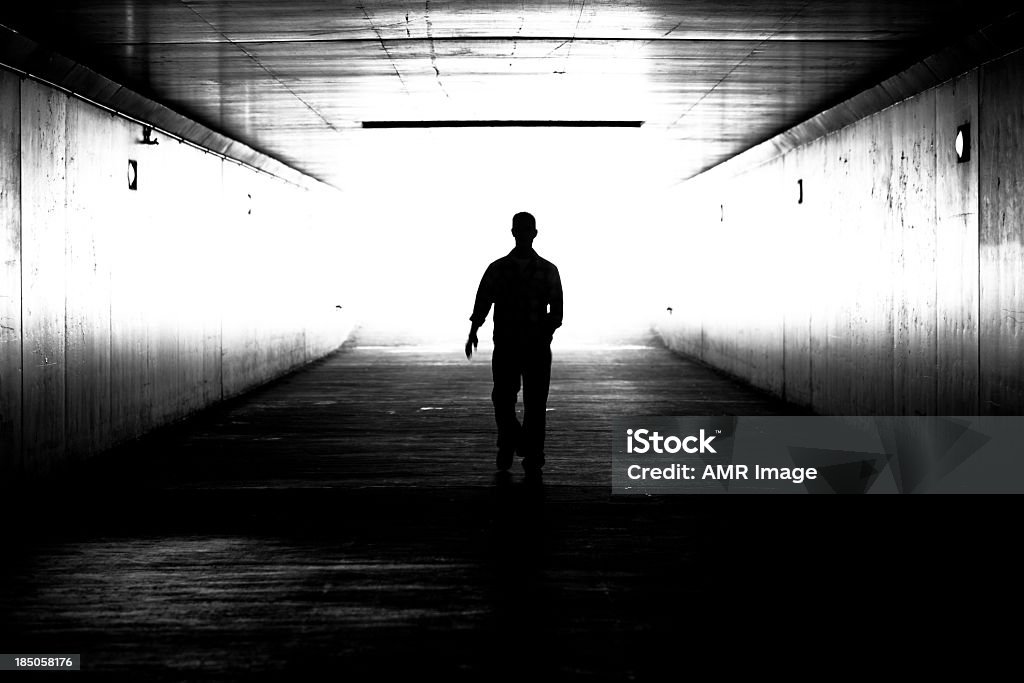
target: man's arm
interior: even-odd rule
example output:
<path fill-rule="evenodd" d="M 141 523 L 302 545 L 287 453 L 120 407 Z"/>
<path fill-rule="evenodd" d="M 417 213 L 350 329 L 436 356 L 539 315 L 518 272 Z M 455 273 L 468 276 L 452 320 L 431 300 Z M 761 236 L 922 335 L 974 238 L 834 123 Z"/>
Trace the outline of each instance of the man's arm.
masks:
<path fill-rule="evenodd" d="M 486 319 L 493 301 L 493 273 L 490 266 L 485 271 L 477 291 L 471 321 L 471 326 L 465 347 L 465 351 L 467 359 L 471 358 L 473 351 L 478 345 L 477 332 Z"/>
<path fill-rule="evenodd" d="M 468 337 L 465 346 L 465 352 L 467 359 L 471 359 L 474 350 L 478 345 L 478 341 L 477 332 L 480 326 L 477 322 L 472 322 Z"/>
<path fill-rule="evenodd" d="M 562 325 L 563 319 L 563 292 L 559 273 L 556 267 L 552 266 L 550 299 L 549 300 L 550 310 L 548 320 L 552 333 Z"/>

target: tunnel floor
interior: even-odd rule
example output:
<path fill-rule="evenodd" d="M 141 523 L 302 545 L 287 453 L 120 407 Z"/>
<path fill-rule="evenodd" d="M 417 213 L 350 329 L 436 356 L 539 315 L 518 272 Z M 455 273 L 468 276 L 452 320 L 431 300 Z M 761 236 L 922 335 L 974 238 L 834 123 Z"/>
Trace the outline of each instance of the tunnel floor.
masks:
<path fill-rule="evenodd" d="M 370 676 L 443 674 L 450 678 L 520 679 L 542 674 L 622 680 L 676 664 L 691 645 L 725 642 L 739 625 L 759 624 L 768 633 L 777 610 L 799 598 L 804 614 L 821 606 L 821 595 L 840 577 L 844 605 L 866 587 L 850 578 L 872 561 L 855 553 L 886 511 L 855 524 L 849 506 L 809 513 L 799 497 L 659 496 L 645 498 L 610 495 L 610 418 L 617 415 L 764 415 L 799 411 L 644 340 L 633 345 L 556 352 L 550 401 L 548 462 L 541 482 L 525 479 L 517 463 L 508 479 L 495 477 L 488 354 L 467 362 L 457 352 L 350 347 L 256 391 L 95 460 L 55 486 L 22 491 L 5 504 L 9 532 L 0 577 L 0 639 L 6 652 L 81 652 L 84 669 L 132 678 L 175 680 L 322 671 Z M 913 555 L 900 536 L 887 537 L 895 557 Z"/>

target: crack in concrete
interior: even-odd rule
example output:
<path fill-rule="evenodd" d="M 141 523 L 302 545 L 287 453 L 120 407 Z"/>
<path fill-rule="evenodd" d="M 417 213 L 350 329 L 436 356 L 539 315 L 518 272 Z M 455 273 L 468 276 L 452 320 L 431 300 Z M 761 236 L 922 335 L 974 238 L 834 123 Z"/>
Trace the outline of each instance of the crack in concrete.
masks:
<path fill-rule="evenodd" d="M 685 21 L 685 19 L 677 22 L 674 26 L 664 33 L 659 37 L 646 40 L 641 43 L 638 47 L 644 47 L 651 43 L 663 40 L 677 30 Z"/>
<path fill-rule="evenodd" d="M 382 48 L 390 63 L 395 74 L 398 78 L 406 95 L 410 94 L 408 89 L 401 75 L 393 58 L 390 53 L 384 40 L 379 30 L 370 17 L 362 3 L 356 7 L 361 10 L 371 29 L 376 36 Z"/>
<path fill-rule="evenodd" d="M 586 4 L 586 0 L 581 1 L 580 13 L 579 12 L 572 36 L 570 37 L 569 44 L 566 56 L 567 61 L 571 55 L 571 51 L 574 43 Z"/>
<path fill-rule="evenodd" d="M 236 48 L 272 79 L 316 116 L 329 128 L 335 132 L 342 132 L 333 124 L 317 109 L 303 98 L 272 71 L 261 62 L 256 56 L 234 41 L 209 21 L 186 0 L 178 0 L 184 6 L 226 42 Z"/>
<path fill-rule="evenodd" d="M 436 63 L 437 61 L 434 40 L 432 34 L 432 23 L 430 17 L 430 1 L 426 0 L 425 5 L 425 12 L 424 17 L 429 44 L 431 65 L 435 73 L 435 80 L 447 99 L 449 95 L 444 87 L 440 77 L 441 75 Z"/>
<path fill-rule="evenodd" d="M 709 89 L 691 106 L 671 123 L 666 126 L 666 130 L 674 127 L 704 101 L 753 55 L 787 26 L 811 4 L 811 0 L 806 0 L 799 8 L 788 17 L 772 32 L 760 41 L 719 80 Z"/>
<path fill-rule="evenodd" d="M 515 57 L 518 45 L 518 40 L 524 26 L 526 10 L 525 5 L 525 0 L 520 3 L 521 8 L 520 13 L 520 24 L 513 38 L 513 49 L 510 55 L 510 59 L 509 66 L 511 67 Z"/>
<path fill-rule="evenodd" d="M 665 38 L 667 37 L 676 30 L 683 24 L 685 20 L 681 20 L 662 35 L 661 38 Z"/>
<path fill-rule="evenodd" d="M 546 58 L 551 56 L 563 47 L 567 45 L 570 47 L 564 59 L 568 60 L 571 54 L 571 49 L 578 31 L 578 29 L 583 12 L 585 8 L 586 1 L 584 0 L 581 6 L 575 27 L 572 35 L 550 51 L 544 56 Z M 576 3 L 570 2 L 570 7 Z M 565 73 L 564 69 L 561 73 Z"/>

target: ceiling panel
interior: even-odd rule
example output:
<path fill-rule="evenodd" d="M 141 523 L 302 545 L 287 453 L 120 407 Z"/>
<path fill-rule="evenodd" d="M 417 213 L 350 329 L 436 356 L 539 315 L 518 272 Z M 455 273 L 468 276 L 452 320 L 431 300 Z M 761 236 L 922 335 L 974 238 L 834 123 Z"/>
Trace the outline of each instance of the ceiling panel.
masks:
<path fill-rule="evenodd" d="M 718 0 L 545 2 L 440 2 L 280 0 L 122 0 L 98 2 L 33 2 L 0 9 L 0 22 L 209 126 L 329 183 L 341 185 L 345 176 L 337 166 L 361 137 L 374 134 L 359 127 L 366 120 L 479 119 L 639 119 L 685 151 L 674 170 L 681 177 L 692 175 L 738 153 L 876 83 L 952 41 L 1014 11 L 1018 3 L 1001 1 L 805 0 L 723 2 Z"/>

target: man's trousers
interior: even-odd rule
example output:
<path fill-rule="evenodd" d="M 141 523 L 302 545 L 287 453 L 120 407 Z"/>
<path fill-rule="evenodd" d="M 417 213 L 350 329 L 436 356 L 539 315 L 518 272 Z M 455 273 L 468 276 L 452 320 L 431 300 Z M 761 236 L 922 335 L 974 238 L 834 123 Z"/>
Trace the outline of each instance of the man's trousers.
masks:
<path fill-rule="evenodd" d="M 543 341 L 530 343 L 496 342 L 492 357 L 492 375 L 494 384 L 492 399 L 498 432 L 497 446 L 500 452 L 509 452 L 514 449 L 532 465 L 539 466 L 544 463 L 544 448 L 546 421 L 546 404 L 549 390 L 552 356 L 549 342 Z M 523 390 L 524 418 L 521 425 L 517 418 L 516 407 L 520 386 Z"/>

